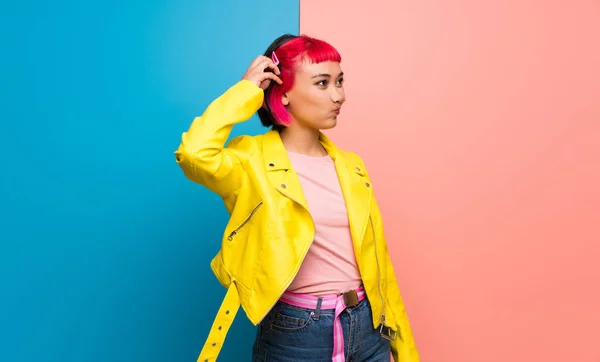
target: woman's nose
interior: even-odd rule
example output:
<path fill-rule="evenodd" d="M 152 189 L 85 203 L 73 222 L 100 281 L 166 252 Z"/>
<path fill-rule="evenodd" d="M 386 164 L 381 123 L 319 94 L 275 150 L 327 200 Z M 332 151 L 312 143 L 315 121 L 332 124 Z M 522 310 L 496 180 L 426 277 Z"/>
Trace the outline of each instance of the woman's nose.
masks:
<path fill-rule="evenodd" d="M 342 104 L 345 100 L 345 94 L 343 89 L 341 89 L 335 88 L 332 94 L 331 98 L 334 103 L 337 103 Z"/>

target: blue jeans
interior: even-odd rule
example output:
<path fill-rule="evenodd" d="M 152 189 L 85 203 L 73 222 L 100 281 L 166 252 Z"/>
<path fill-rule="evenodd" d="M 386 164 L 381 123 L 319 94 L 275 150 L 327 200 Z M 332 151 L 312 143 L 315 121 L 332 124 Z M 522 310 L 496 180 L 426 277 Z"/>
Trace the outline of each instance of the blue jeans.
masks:
<path fill-rule="evenodd" d="M 255 343 L 253 349 L 253 362 L 331 362 L 333 351 L 333 337 L 334 309 L 308 309 L 292 306 L 278 302 L 263 321 L 259 324 Z M 379 335 L 379 331 L 373 328 L 372 312 L 367 298 L 354 307 L 347 308 L 340 316 L 344 334 L 344 345 L 346 361 L 359 362 L 390 362 L 390 342 Z"/>

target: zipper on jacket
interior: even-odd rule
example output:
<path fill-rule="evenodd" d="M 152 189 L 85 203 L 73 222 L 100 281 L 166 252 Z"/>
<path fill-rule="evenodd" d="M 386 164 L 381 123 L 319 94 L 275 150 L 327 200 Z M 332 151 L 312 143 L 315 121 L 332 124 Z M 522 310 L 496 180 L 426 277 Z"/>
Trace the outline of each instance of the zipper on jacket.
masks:
<path fill-rule="evenodd" d="M 377 272 L 378 280 L 378 289 L 381 300 L 382 305 L 382 309 L 381 322 L 382 326 L 385 325 L 386 321 L 385 310 L 385 302 L 381 288 L 381 274 L 380 265 L 377 248 L 377 240 L 373 222 L 372 215 L 369 216 L 370 220 L 372 229 L 374 246 L 378 273 Z"/>
<path fill-rule="evenodd" d="M 261 201 L 252 211 L 248 217 L 243 221 L 243 223 L 230 233 L 227 239 L 230 241 L 234 240 L 233 239 L 239 232 L 249 221 L 260 207 L 262 206 L 263 202 Z"/>

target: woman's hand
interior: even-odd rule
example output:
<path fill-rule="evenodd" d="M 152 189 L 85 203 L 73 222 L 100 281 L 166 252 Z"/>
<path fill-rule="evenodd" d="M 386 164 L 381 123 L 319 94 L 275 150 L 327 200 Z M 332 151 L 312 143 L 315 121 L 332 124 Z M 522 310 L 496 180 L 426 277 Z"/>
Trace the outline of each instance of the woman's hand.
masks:
<path fill-rule="evenodd" d="M 277 76 L 280 75 L 280 70 L 273 62 L 270 58 L 261 55 L 256 58 L 251 64 L 242 78 L 242 80 L 247 80 L 251 81 L 264 90 L 270 85 L 271 81 L 275 81 L 279 84 L 282 84 L 282 80 Z"/>

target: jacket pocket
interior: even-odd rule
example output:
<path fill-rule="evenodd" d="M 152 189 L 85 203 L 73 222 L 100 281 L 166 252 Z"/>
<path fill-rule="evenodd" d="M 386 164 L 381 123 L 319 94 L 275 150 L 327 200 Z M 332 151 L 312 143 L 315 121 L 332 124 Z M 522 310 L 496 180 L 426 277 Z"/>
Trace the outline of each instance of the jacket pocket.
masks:
<path fill-rule="evenodd" d="M 260 201 L 252 210 L 250 213 L 235 229 L 230 232 L 227 238 L 229 241 L 233 241 L 233 240 L 237 234 L 241 232 L 241 231 L 252 218 L 260 208 L 263 204 L 263 201 Z"/>

